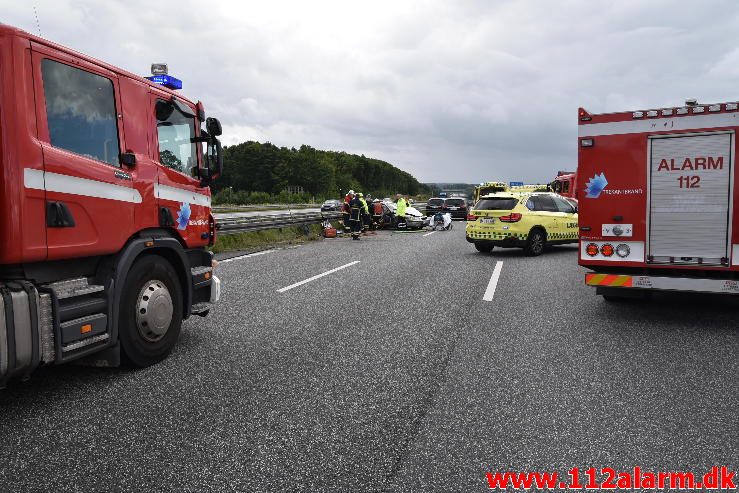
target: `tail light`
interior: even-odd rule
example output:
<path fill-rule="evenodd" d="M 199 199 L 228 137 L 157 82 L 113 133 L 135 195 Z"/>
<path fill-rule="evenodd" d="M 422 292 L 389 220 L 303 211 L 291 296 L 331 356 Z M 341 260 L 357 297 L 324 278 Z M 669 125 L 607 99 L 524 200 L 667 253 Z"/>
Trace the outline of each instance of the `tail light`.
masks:
<path fill-rule="evenodd" d="M 594 243 L 591 243 L 586 246 L 586 252 L 588 256 L 594 257 L 599 254 L 599 249 L 598 245 Z"/>
<path fill-rule="evenodd" d="M 611 257 L 614 253 L 614 248 L 611 244 L 605 243 L 607 244 L 602 245 L 600 249 L 601 254 L 606 257 Z"/>
<path fill-rule="evenodd" d="M 209 214 L 209 238 L 208 245 L 212 247 L 215 243 L 216 239 L 216 225 L 215 220 L 212 214 Z"/>
<path fill-rule="evenodd" d="M 499 217 L 500 222 L 512 223 L 520 221 L 522 217 L 522 214 L 518 213 L 511 213 L 511 214 L 504 216 Z"/>
<path fill-rule="evenodd" d="M 477 216 L 471 212 L 467 214 L 467 220 L 469 221 L 473 221 L 477 220 L 478 216 Z"/>

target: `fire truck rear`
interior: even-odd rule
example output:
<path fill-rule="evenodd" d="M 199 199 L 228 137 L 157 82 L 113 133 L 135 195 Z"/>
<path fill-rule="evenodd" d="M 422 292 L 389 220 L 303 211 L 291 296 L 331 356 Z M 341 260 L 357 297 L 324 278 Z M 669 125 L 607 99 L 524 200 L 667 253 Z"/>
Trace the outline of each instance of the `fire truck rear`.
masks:
<path fill-rule="evenodd" d="M 591 114 L 581 108 L 579 112 L 578 174 L 583 185 L 579 196 L 580 264 L 593 271 L 586 274 L 586 283 L 608 298 L 637 295 L 653 290 L 739 294 L 739 226 L 733 214 L 738 196 L 734 188 L 735 176 L 736 131 L 739 126 L 739 105 L 734 102 L 715 104 L 698 104 L 691 99 L 684 106 L 605 114 Z"/>
<path fill-rule="evenodd" d="M 163 70 L 148 80 L 11 27 L 0 24 L 0 263 L 0 387 L 13 377 L 25 378 L 38 366 L 77 361 L 92 365 L 117 366 L 122 357 L 135 366 L 148 366 L 168 356 L 178 337 L 182 320 L 193 314 L 205 315 L 218 298 L 220 282 L 213 274 L 212 254 L 206 248 L 215 241 L 215 224 L 210 209 L 210 183 L 222 170 L 219 120 L 205 117 L 203 104 L 191 102 L 172 90 L 182 85 Z"/>

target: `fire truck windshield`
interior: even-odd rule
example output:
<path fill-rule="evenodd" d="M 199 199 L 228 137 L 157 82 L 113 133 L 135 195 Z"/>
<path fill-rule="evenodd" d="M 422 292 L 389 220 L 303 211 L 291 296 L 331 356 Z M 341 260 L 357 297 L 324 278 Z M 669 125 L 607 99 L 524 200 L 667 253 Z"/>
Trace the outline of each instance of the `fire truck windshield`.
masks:
<path fill-rule="evenodd" d="M 195 135 L 195 119 L 185 115 L 174 108 L 168 116 L 165 112 L 158 111 L 157 131 L 159 144 L 159 160 L 161 164 L 175 170 L 192 177 L 196 176 L 197 168 L 197 147 L 194 141 Z M 167 103 L 159 100 L 158 105 Z"/>

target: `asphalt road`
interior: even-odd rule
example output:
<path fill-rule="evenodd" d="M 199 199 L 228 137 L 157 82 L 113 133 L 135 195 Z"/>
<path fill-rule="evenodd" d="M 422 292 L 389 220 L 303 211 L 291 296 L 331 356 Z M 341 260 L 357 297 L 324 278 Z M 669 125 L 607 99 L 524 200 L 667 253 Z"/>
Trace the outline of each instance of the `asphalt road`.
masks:
<path fill-rule="evenodd" d="M 163 364 L 139 371 L 62 367 L 43 370 L 0 394 L 0 492 L 211 492 L 302 491 L 309 492 L 420 491 L 463 492 L 486 491 L 485 472 L 512 470 L 568 470 L 574 466 L 703 471 L 716 464 L 739 469 L 739 338 L 737 301 L 707 297 L 663 297 L 651 302 L 607 303 L 584 285 L 575 247 L 558 247 L 538 258 L 525 258 L 518 249 L 479 254 L 464 241 L 463 224 L 456 222 L 453 232 L 382 234 L 356 242 L 346 239 L 327 240 L 221 263 L 217 271 L 223 282 L 223 299 L 208 317 L 187 320 L 177 348 Z M 501 261 L 500 276 L 492 301 L 483 300 L 496 264 Z M 291 285 L 343 266 L 340 270 L 290 289 Z"/>

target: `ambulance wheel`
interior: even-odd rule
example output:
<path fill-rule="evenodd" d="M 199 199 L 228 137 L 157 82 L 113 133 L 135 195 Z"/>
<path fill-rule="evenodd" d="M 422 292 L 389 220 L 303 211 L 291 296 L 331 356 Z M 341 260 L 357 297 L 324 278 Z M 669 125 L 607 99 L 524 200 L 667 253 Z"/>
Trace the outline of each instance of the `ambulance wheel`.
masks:
<path fill-rule="evenodd" d="M 524 247 L 524 253 L 528 256 L 538 256 L 542 254 L 546 245 L 546 233 L 542 230 L 537 228 L 532 230 L 529 234 L 526 243 Z"/>
<path fill-rule="evenodd" d="M 167 357 L 177 341 L 181 327 L 183 312 L 182 290 L 176 272 L 164 258 L 150 254 L 139 259 L 131 268 L 126 279 L 121 300 L 118 331 L 121 345 L 125 359 L 133 367 L 147 367 L 159 362 Z"/>
<path fill-rule="evenodd" d="M 483 243 L 476 242 L 475 244 L 475 248 L 476 248 L 478 252 L 485 253 L 489 253 L 493 251 L 494 245 L 491 245 Z"/>

